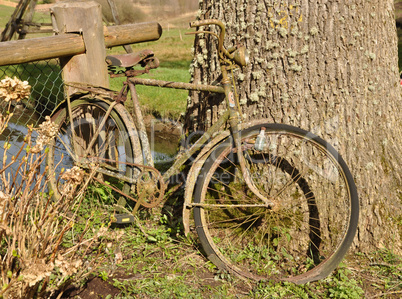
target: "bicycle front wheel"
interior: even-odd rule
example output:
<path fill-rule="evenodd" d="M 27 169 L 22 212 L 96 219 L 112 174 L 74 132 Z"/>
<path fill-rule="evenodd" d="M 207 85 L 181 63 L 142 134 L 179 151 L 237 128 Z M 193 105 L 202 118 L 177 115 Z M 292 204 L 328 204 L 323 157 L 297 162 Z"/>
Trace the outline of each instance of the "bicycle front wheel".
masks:
<path fill-rule="evenodd" d="M 88 97 L 84 97 L 71 102 L 71 116 L 67 106 L 59 110 L 51 119 L 59 126 L 59 132 L 54 141 L 50 144 L 47 162 L 49 174 L 49 186 L 57 200 L 61 197 L 63 181 L 59 177 L 63 169 L 69 169 L 77 165 L 89 173 L 91 169 L 97 172 L 94 176 L 99 180 L 120 184 L 124 191 L 129 192 L 137 169 L 129 163 L 142 163 L 141 149 L 136 130 L 131 118 L 125 108 L 120 104 L 115 105 L 108 116 L 107 112 L 110 106 L 106 101 Z"/>
<path fill-rule="evenodd" d="M 197 232 L 203 247 L 209 259 L 219 268 L 241 276 L 259 280 L 281 280 L 303 283 L 324 278 L 334 270 L 346 253 L 352 242 L 357 228 L 358 214 L 358 196 L 352 176 L 341 156 L 328 143 L 311 133 L 288 125 L 268 124 L 251 127 L 241 132 L 242 153 L 246 161 L 246 167 L 253 184 L 263 196 L 273 204 L 269 205 L 253 193 L 245 182 L 232 141 L 228 139 L 211 153 L 200 174 L 195 193 L 194 204 L 194 218 Z M 262 127 L 265 127 L 265 142 L 257 148 L 255 144 Z"/>

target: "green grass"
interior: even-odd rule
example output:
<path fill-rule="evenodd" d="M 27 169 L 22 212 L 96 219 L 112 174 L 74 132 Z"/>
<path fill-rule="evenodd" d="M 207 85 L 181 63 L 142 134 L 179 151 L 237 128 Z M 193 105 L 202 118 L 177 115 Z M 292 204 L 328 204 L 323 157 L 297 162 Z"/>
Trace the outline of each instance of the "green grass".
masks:
<path fill-rule="evenodd" d="M 0 5 L 0 29 L 2 30 L 7 22 L 8 22 L 11 16 L 14 11 L 14 8 L 12 7 L 7 6 L 3 5 Z"/>
<path fill-rule="evenodd" d="M 51 18 L 50 13 L 42 12 L 35 12 L 33 19 L 33 22 L 42 23 L 51 23 Z"/>
<path fill-rule="evenodd" d="M 300 285 L 284 282 L 244 280 L 217 269 L 203 254 L 203 250 L 193 229 L 188 238 L 184 237 L 181 216 L 183 191 L 179 190 L 167 199 L 161 208 L 150 210 L 143 209 L 138 212 L 134 224 L 109 227 L 110 235 L 120 235 L 118 242 L 111 240 L 107 255 L 98 257 L 108 261 L 94 274 L 101 278 L 104 284 L 109 284 L 116 288 L 115 293 L 119 293 L 114 298 L 265 298 L 353 298 L 399 298 L 402 293 L 402 259 L 390 250 L 383 249 L 369 254 L 351 253 L 330 276 L 317 282 Z M 86 220 L 88 213 L 93 215 L 92 223 L 95 228 L 104 225 L 109 219 L 108 214 L 113 212 L 109 191 L 103 187 L 89 189 L 88 198 L 82 208 L 82 223 L 76 223 L 74 232 L 78 235 Z M 113 262 L 118 252 L 123 256 L 123 260 L 117 264 Z M 97 294 L 103 297 L 107 294 Z M 69 235 L 69 240 L 74 237 Z"/>
<path fill-rule="evenodd" d="M 2 31 L 10 19 L 15 9 L 15 8 L 3 5 L 0 5 L 0 30 Z M 50 13 L 42 12 L 35 12 L 33 19 L 33 22 L 42 23 L 51 23 L 51 20 Z M 38 35 L 36 34 L 30 34 L 32 35 L 28 35 L 28 38 L 38 37 Z"/>
<path fill-rule="evenodd" d="M 134 52 L 146 49 L 154 50 L 155 56 L 159 58 L 161 66 L 155 70 L 151 70 L 151 74 L 142 77 L 171 81 L 186 82 L 190 81 L 189 67 L 192 59 L 191 48 L 193 45 L 194 36 L 185 34 L 187 30 L 188 22 L 192 17 L 182 19 L 178 18 L 177 20 L 168 24 L 162 24 L 163 28 L 163 33 L 161 38 L 157 41 L 143 43 L 132 45 Z M 185 112 L 187 101 L 188 91 L 142 86 L 137 86 L 140 102 L 146 114 L 152 114 L 157 117 L 177 119 Z M 14 10 L 14 8 L 0 5 L 0 28 L 6 24 Z M 35 13 L 34 20 L 38 22 L 50 22 L 50 17 L 48 13 Z M 110 85 L 112 89 L 118 90 L 122 87 L 123 78 L 110 79 Z M 108 54 L 125 53 L 123 47 L 116 47 L 108 51 Z M 39 36 L 33 34 L 27 36 L 30 38 Z M 129 100 L 127 106 L 129 109 L 131 104 Z M 25 77 L 22 73 L 21 77 Z"/>
<path fill-rule="evenodd" d="M 136 87 L 141 105 L 145 113 L 150 113 L 157 117 L 176 119 L 178 119 L 181 114 L 185 112 L 187 100 L 188 91 L 137 85 L 139 86 Z M 171 67 L 161 67 L 156 70 L 151 71 L 151 73 L 141 77 L 148 78 L 157 79 L 170 81 L 189 82 L 190 76 L 187 69 Z M 119 90 L 122 86 L 123 78 L 115 78 L 110 81 L 112 89 Z M 125 104 L 130 110 L 131 104 L 130 100 Z"/>

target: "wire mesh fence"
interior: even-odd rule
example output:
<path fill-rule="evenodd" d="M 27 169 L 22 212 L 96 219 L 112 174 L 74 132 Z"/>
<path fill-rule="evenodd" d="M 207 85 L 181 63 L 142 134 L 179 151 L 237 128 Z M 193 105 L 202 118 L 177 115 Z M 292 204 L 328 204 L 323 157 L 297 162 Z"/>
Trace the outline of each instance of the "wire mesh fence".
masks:
<path fill-rule="evenodd" d="M 12 78 L 16 77 L 21 80 L 28 81 L 31 86 L 31 93 L 29 98 L 17 103 L 12 102 L 10 107 L 5 101 L 0 101 L 0 113 L 4 115 L 11 113 L 13 114 L 7 127 L 0 136 L 0 155 L 3 159 L 4 149 L 5 144 L 9 144 L 10 147 L 7 152 L 9 156 L 17 152 L 20 148 L 28 131 L 28 124 L 36 127 L 45 120 L 45 116 L 50 115 L 53 110 L 64 98 L 64 86 L 61 75 L 61 70 L 59 62 L 56 58 L 51 60 L 41 61 L 23 64 L 2 66 L 0 68 L 0 81 L 6 77 Z"/>

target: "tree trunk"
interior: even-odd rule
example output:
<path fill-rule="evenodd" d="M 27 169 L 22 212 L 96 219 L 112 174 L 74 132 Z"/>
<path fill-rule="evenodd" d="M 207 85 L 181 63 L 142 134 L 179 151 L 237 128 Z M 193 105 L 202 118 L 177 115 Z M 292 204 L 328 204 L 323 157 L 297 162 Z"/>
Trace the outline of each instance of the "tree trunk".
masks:
<path fill-rule="evenodd" d="M 354 175 L 361 203 L 361 210 L 358 232 L 353 245 L 360 251 L 369 251 L 379 247 L 386 247 L 401 254 L 402 200 L 401 142 L 402 134 L 400 87 L 398 69 L 397 37 L 395 24 L 393 0 L 285 0 L 281 1 L 267 0 L 203 0 L 200 4 L 200 19 L 215 18 L 222 20 L 227 25 L 227 36 L 225 46 L 229 47 L 239 42 L 245 44 L 249 51 L 251 64 L 241 71 L 236 71 L 242 113 L 245 119 L 266 118 L 271 122 L 291 124 L 313 132 L 330 142 L 341 153 Z M 188 100 L 188 108 L 185 118 L 187 131 L 204 130 L 217 120 L 222 103 L 220 96 L 192 93 Z M 218 68 L 213 36 L 201 35 L 196 38 L 192 73 L 194 81 L 205 83 L 215 81 Z"/>

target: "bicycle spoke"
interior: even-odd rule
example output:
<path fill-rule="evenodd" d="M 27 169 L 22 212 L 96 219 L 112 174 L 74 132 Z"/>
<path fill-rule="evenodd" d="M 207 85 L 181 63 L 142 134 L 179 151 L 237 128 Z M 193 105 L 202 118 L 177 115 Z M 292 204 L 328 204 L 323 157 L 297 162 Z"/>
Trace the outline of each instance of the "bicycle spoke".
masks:
<path fill-rule="evenodd" d="M 130 190 L 129 185 L 134 183 L 134 167 L 126 163 L 134 161 L 134 154 L 133 145 L 140 143 L 135 143 L 135 139 L 127 133 L 127 129 L 136 130 L 131 120 L 128 116 L 128 112 L 125 112 L 123 106 L 112 103 L 111 105 L 105 102 L 83 97 L 70 103 L 70 107 L 66 107 L 62 109 L 55 115 L 54 120 L 59 126 L 59 132 L 58 137 L 49 148 L 49 157 L 48 161 L 49 171 L 56 174 L 55 177 L 51 176 L 49 182 L 50 189 L 55 191 L 55 197 L 61 197 L 58 191 L 58 184 L 64 182 L 57 179 L 62 169 L 68 169 L 74 166 L 78 166 L 88 171 L 92 169 L 96 168 L 96 178 L 100 180 L 119 185 L 123 184 L 129 186 L 124 190 Z M 125 115 L 124 119 L 119 115 Z"/>

